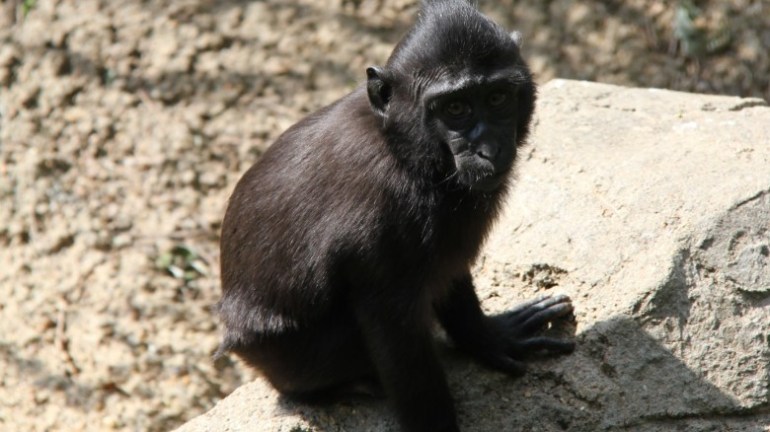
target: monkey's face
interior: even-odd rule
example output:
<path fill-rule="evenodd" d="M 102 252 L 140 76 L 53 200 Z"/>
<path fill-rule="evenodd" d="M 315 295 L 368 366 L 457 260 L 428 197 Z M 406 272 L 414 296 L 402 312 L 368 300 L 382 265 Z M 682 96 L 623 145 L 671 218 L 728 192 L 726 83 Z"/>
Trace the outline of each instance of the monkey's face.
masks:
<path fill-rule="evenodd" d="M 433 12 L 425 14 L 408 36 L 396 47 L 385 68 L 371 67 L 367 69 L 367 92 L 373 112 L 380 119 L 396 156 L 408 166 L 418 166 L 421 172 L 429 172 L 432 180 L 449 180 L 459 187 L 472 191 L 491 192 L 503 186 L 513 165 L 517 146 L 525 141 L 534 107 L 535 89 L 530 72 L 520 56 L 517 39 L 489 20 L 480 15 L 466 3 L 424 2 Z"/>
<path fill-rule="evenodd" d="M 451 174 L 460 185 L 475 191 L 488 192 L 496 189 L 503 184 L 512 167 L 519 138 L 519 123 L 528 120 L 532 105 L 531 92 L 527 89 L 522 90 L 522 86 L 531 86 L 531 82 L 518 83 L 505 77 L 498 79 L 485 78 L 450 86 L 448 91 L 441 90 L 428 94 L 425 100 L 426 104 L 427 119 L 452 158 L 455 170 Z"/>

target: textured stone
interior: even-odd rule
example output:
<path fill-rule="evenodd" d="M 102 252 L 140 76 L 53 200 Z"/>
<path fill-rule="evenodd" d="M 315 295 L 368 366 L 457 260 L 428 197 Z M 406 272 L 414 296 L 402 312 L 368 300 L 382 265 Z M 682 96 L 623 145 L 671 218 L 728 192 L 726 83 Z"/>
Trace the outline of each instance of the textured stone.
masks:
<path fill-rule="evenodd" d="M 510 430 L 594 432 L 598 430 L 685 431 L 765 431 L 770 425 L 769 397 L 770 355 L 770 167 L 770 110 L 762 100 L 698 95 L 651 89 L 636 89 L 557 79 L 542 87 L 534 136 L 520 154 L 516 186 L 476 268 L 478 290 L 487 311 L 500 311 L 541 292 L 570 294 L 576 306 L 578 350 L 571 356 L 532 364 L 528 376 L 517 380 L 483 369 L 448 349 L 445 354 L 450 382 L 457 402 L 462 429 L 469 431 Z M 178 431 L 393 430 L 393 419 L 383 402 L 352 402 L 319 409 L 285 402 L 260 379 L 234 392 L 206 414 L 181 427 Z"/>

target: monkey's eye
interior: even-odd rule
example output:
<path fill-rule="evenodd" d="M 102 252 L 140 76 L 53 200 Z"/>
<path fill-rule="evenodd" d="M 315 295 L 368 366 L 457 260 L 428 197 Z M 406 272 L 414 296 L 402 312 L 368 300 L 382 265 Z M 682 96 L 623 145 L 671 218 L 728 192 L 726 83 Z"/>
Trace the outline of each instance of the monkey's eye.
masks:
<path fill-rule="evenodd" d="M 488 97 L 488 101 L 489 105 L 494 106 L 496 107 L 501 105 L 506 102 L 507 98 L 508 97 L 506 93 L 498 92 L 497 93 L 493 93 Z"/>
<path fill-rule="evenodd" d="M 462 101 L 456 101 L 452 101 L 447 104 L 444 109 L 446 113 L 453 117 L 460 117 L 467 114 L 471 111 L 470 106 L 466 103 Z"/>

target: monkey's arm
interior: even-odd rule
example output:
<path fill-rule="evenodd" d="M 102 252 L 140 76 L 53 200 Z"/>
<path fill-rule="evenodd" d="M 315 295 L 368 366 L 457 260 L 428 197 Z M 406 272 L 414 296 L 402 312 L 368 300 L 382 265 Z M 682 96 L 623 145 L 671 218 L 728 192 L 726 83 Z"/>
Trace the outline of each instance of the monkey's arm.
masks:
<path fill-rule="evenodd" d="M 438 317 L 442 325 L 459 349 L 466 351 L 488 366 L 509 373 L 517 375 L 524 373 L 524 366 L 519 360 L 528 354 L 540 351 L 544 351 L 554 354 L 565 354 L 574 350 L 575 343 L 537 335 L 548 323 L 571 315 L 573 308 L 567 296 L 542 297 L 526 302 L 503 314 L 492 316 L 485 316 L 482 310 L 472 282 L 472 277 L 468 274 L 454 282 L 447 296 L 435 306 Z"/>

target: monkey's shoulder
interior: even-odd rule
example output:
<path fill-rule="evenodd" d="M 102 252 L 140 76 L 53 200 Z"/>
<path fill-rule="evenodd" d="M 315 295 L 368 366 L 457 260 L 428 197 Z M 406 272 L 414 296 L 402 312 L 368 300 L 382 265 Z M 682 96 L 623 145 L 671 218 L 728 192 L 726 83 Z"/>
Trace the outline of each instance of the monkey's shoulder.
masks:
<path fill-rule="evenodd" d="M 364 177 L 371 175 L 360 170 L 369 171 L 379 163 L 385 162 L 387 158 L 384 139 L 369 106 L 364 89 L 360 87 L 349 94 L 305 117 L 284 131 L 244 176 L 244 181 L 265 184 L 265 180 L 269 178 L 268 185 L 276 181 L 297 184 L 304 181 L 322 186 L 328 180 L 349 180 L 354 176 Z"/>

